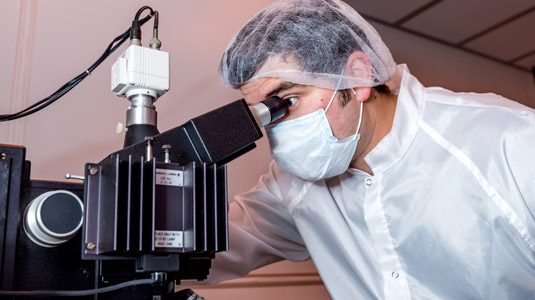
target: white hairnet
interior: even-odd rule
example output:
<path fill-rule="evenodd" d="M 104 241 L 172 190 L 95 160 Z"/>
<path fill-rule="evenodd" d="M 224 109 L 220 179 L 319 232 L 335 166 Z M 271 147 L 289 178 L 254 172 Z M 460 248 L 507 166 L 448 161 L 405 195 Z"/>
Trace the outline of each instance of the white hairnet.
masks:
<path fill-rule="evenodd" d="M 258 78 L 267 77 L 274 77 L 297 84 L 309 85 L 336 90 L 364 86 L 372 87 L 383 84 L 395 73 L 396 65 L 389 50 L 373 27 L 348 5 L 338 0 L 281 0 L 270 5 L 251 18 L 232 39 L 222 57 L 219 69 L 222 81 L 230 87 L 237 88 Z M 346 66 L 350 55 L 356 51 L 361 51 L 369 61 L 365 59 L 356 61 L 356 65 Z"/>

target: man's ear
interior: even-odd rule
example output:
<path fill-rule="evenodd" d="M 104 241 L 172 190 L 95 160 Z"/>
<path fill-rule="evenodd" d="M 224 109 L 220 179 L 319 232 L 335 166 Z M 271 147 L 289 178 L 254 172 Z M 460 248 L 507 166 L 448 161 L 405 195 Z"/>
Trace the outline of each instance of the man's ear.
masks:
<path fill-rule="evenodd" d="M 355 91 L 355 95 L 358 102 L 362 102 L 368 100 L 371 92 L 371 87 L 357 87 L 352 89 Z"/>
<path fill-rule="evenodd" d="M 372 74 L 370 61 L 364 53 L 360 51 L 354 51 L 348 58 L 345 74 L 349 76 L 366 79 L 370 79 Z M 356 87 L 354 89 L 356 97 L 359 102 L 365 101 L 369 98 L 371 91 L 371 87 Z"/>
<path fill-rule="evenodd" d="M 366 79 L 370 79 L 372 75 L 371 63 L 369 59 L 363 52 L 359 51 L 354 51 L 348 58 L 346 66 L 346 70 L 345 72 L 348 76 Z"/>

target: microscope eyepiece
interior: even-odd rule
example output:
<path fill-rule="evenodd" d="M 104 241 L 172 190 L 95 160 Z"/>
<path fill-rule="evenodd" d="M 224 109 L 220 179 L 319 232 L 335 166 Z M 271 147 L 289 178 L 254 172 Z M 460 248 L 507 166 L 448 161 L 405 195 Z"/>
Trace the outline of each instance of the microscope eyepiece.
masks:
<path fill-rule="evenodd" d="M 263 100 L 256 104 L 249 107 L 259 127 L 263 127 L 273 122 L 282 117 L 286 114 L 286 108 L 287 106 L 285 102 L 281 97 L 274 96 Z"/>

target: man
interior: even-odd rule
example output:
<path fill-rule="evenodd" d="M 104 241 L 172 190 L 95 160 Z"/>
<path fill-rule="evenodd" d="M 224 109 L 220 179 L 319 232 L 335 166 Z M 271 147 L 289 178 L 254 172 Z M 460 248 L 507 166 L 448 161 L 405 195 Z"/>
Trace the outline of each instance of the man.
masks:
<path fill-rule="evenodd" d="M 230 251 L 217 256 L 209 279 L 213 282 L 244 275 L 254 269 L 282 259 L 297 261 L 312 259 L 333 299 L 535 299 L 535 115 L 534 110 L 495 95 L 461 94 L 438 88 L 425 88 L 409 72 L 406 66 L 396 66 L 389 51 L 373 28 L 347 5 L 337 0 L 294 0 L 276 2 L 253 17 L 237 34 L 224 53 L 220 67 L 222 79 L 231 87 L 240 89 L 249 105 L 274 95 L 287 100 L 288 112 L 282 120 L 266 128 L 275 162 L 252 190 L 237 197 L 230 210 Z"/>

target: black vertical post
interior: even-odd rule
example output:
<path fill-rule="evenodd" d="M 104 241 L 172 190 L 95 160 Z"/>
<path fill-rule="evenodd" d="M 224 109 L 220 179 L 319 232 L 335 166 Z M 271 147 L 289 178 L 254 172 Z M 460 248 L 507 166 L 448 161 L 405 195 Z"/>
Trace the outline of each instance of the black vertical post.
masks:
<path fill-rule="evenodd" d="M 0 145 L 0 244 L 0 280 L 2 290 L 13 290 L 15 273 L 15 263 L 16 259 L 18 235 L 21 217 L 20 214 L 20 203 L 24 168 L 25 152 L 25 147 L 15 146 Z"/>

